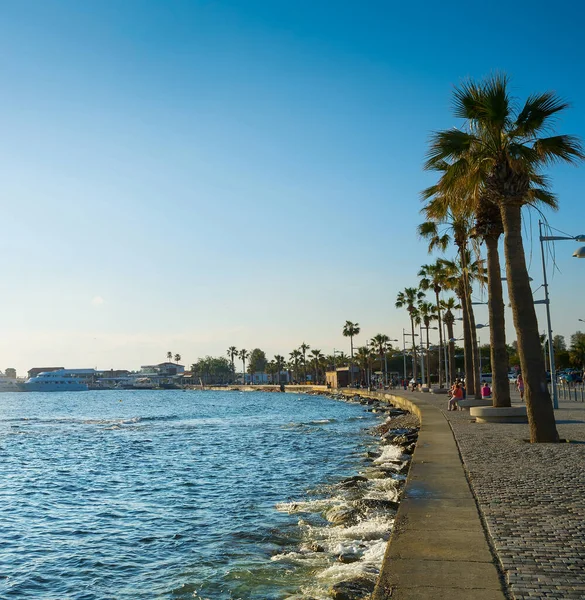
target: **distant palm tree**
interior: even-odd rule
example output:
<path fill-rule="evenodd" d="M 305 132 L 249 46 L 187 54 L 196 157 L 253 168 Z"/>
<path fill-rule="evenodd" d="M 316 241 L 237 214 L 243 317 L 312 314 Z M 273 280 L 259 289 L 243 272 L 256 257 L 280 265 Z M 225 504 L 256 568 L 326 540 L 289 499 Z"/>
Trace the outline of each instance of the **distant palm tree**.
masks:
<path fill-rule="evenodd" d="M 171 351 L 168 351 L 167 354 L 167 358 L 168 362 L 172 362 L 173 354 Z"/>
<path fill-rule="evenodd" d="M 278 384 L 279 386 L 281 382 L 280 379 L 281 373 L 285 360 L 284 356 L 278 355 L 274 355 L 274 360 L 278 370 L 277 373 L 278 380 Z"/>
<path fill-rule="evenodd" d="M 448 352 L 449 374 L 450 382 L 453 383 L 455 379 L 455 349 L 454 332 L 453 327 L 455 318 L 452 311 L 455 310 L 459 310 L 461 306 L 454 297 L 451 296 L 446 299 L 441 300 L 441 307 L 444 312 L 443 319 L 446 326 L 448 339 L 445 341 L 448 345 Z M 449 379 L 445 379 L 449 382 Z"/>
<path fill-rule="evenodd" d="M 177 364 L 179 363 L 182 357 L 181 356 L 181 355 L 177 353 L 177 354 L 174 355 L 174 359 Z"/>
<path fill-rule="evenodd" d="M 307 379 L 306 358 L 306 353 L 310 348 L 310 346 L 304 342 L 303 342 L 300 347 L 299 349 L 303 356 L 302 360 L 304 368 L 304 383 L 306 384 Z"/>
<path fill-rule="evenodd" d="M 431 377 L 429 343 L 429 328 L 432 320 L 437 319 L 436 308 L 431 302 L 421 301 L 418 306 L 418 312 L 426 329 L 426 354 L 427 376 L 427 387 L 431 388 Z M 422 339 L 421 341 L 421 348 L 422 346 Z M 440 356 L 439 361 L 440 363 Z"/>
<path fill-rule="evenodd" d="M 232 372 L 235 373 L 234 361 L 234 357 L 238 355 L 238 351 L 236 347 L 234 346 L 230 346 L 227 351 L 227 355 L 230 359 L 231 360 Z"/>
<path fill-rule="evenodd" d="M 300 350 L 296 349 L 289 353 L 289 355 L 293 368 L 294 378 L 298 383 L 299 377 L 299 362 L 302 358 L 302 354 Z"/>
<path fill-rule="evenodd" d="M 244 385 L 246 383 L 245 374 L 246 373 L 245 362 L 249 356 L 249 353 L 244 349 L 243 349 L 239 351 L 238 355 L 241 360 L 242 360 L 243 364 L 243 381 Z"/>
<path fill-rule="evenodd" d="M 387 363 L 385 359 L 388 346 L 390 340 L 388 336 L 384 334 L 379 333 L 374 336 L 371 341 L 374 347 L 378 353 L 380 357 L 380 369 L 384 371 L 384 382 L 386 386 L 388 382 Z"/>
<path fill-rule="evenodd" d="M 417 381 L 417 357 L 415 331 L 415 322 L 417 318 L 417 303 L 421 301 L 425 296 L 425 294 L 417 288 L 413 288 L 409 287 L 398 293 L 395 304 L 396 308 L 401 308 L 406 307 L 411 321 L 411 331 L 413 355 L 413 379 Z"/>
<path fill-rule="evenodd" d="M 441 357 L 443 349 L 442 317 L 441 312 L 440 294 L 447 281 L 449 274 L 446 269 L 444 263 L 439 259 L 433 264 L 422 265 L 418 275 L 421 279 L 420 284 L 422 291 L 432 289 L 435 294 L 436 304 L 435 308 L 438 322 L 439 338 L 438 387 L 443 388 L 442 367 Z"/>
<path fill-rule="evenodd" d="M 319 363 L 323 356 L 322 352 L 318 349 L 315 349 L 310 352 L 313 357 L 315 368 L 315 384 L 318 384 L 319 380 Z"/>
<path fill-rule="evenodd" d="M 367 346 L 361 346 L 356 349 L 355 358 L 356 361 L 360 370 L 363 370 L 363 382 L 367 385 L 369 380 L 368 373 L 372 353 L 371 349 Z"/>
<path fill-rule="evenodd" d="M 344 337 L 349 337 L 350 339 L 351 360 L 350 363 L 350 377 L 352 386 L 354 382 L 353 371 L 353 362 L 354 354 L 353 341 L 353 337 L 359 335 L 360 331 L 359 323 L 354 323 L 348 320 L 347 320 L 343 328 L 342 333 Z"/>

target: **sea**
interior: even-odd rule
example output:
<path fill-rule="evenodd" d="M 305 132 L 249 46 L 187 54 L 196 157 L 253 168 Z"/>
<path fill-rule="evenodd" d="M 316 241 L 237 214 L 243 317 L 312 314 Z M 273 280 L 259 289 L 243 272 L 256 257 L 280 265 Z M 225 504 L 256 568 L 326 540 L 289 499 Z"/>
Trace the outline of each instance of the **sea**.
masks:
<path fill-rule="evenodd" d="M 349 508 L 357 497 L 395 500 L 402 476 L 382 477 L 375 467 L 401 462 L 401 450 L 394 446 L 380 447 L 380 439 L 370 430 L 386 416 L 366 411 L 368 407 L 323 396 L 256 392 L 187 390 L 129 390 L 52 393 L 0 393 L 0 598 L 78 599 L 82 600 L 159 598 L 182 599 L 325 599 L 334 584 L 358 576 L 376 578 L 393 522 L 392 510 L 371 510 L 357 518 Z M 369 477 L 345 481 L 361 474 Z"/>

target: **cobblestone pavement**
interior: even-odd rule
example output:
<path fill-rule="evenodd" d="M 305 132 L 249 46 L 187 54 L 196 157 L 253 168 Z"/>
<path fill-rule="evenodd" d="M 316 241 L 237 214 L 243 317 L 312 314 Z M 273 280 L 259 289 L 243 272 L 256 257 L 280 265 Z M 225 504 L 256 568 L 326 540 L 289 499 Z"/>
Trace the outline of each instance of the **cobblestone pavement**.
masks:
<path fill-rule="evenodd" d="M 560 436 L 576 443 L 546 444 L 530 444 L 525 441 L 529 438 L 528 426 L 521 424 L 475 424 L 467 411 L 448 412 L 445 398 L 424 394 L 425 399 L 440 407 L 449 421 L 456 437 L 468 476 L 513 597 L 518 600 L 542 598 L 585 599 L 585 403 L 564 401 L 555 413 Z M 403 394 L 410 397 L 422 394 Z"/>

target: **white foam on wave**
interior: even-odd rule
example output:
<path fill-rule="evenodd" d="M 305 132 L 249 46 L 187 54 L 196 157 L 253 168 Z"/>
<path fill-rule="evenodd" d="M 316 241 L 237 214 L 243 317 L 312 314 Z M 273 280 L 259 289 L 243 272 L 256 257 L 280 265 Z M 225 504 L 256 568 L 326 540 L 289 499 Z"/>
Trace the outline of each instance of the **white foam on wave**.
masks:
<path fill-rule="evenodd" d="M 329 498 L 318 499 L 312 500 L 295 502 L 279 503 L 275 505 L 276 510 L 290 514 L 301 513 L 322 513 L 334 507 L 346 505 L 342 497 L 331 497 Z"/>
<path fill-rule="evenodd" d="M 393 461 L 402 460 L 403 451 L 401 447 L 393 445 L 388 445 L 383 447 L 382 453 L 380 457 L 376 458 L 373 462 L 377 464 L 381 464 Z"/>

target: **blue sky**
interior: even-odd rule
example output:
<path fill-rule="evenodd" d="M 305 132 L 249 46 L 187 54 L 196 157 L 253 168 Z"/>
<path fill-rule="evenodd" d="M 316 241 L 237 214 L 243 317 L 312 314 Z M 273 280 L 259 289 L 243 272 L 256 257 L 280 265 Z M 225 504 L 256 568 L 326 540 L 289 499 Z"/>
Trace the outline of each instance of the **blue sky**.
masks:
<path fill-rule="evenodd" d="M 346 318 L 362 324 L 359 344 L 380 331 L 396 339 L 407 324 L 406 314 L 393 308 L 397 291 L 415 283 L 419 265 L 433 260 L 415 234 L 420 208 L 419 191 L 434 181 L 421 167 L 430 131 L 458 124 L 450 114 L 452 87 L 467 77 L 479 78 L 496 70 L 509 73 L 516 96 L 552 89 L 574 105 L 558 123 L 559 131 L 585 136 L 585 84 L 581 76 L 585 52 L 582 43 L 583 8 L 570 3 L 518 2 L 474 6 L 466 2 L 436 2 L 215 1 L 4 1 L 0 3 L 1 137 L 0 148 L 3 278 L 0 369 L 15 365 L 20 372 L 37 365 L 132 367 L 164 359 L 167 350 L 181 353 L 187 365 L 204 354 L 223 354 L 229 345 L 286 354 L 304 341 L 326 353 L 347 343 L 339 334 Z M 558 271 L 551 282 L 553 328 L 566 336 L 577 329 L 585 286 L 585 262 L 570 257 L 577 244 L 556 244 Z M 585 233 L 582 193 L 585 170 L 562 166 L 550 171 L 562 208 L 549 216 L 551 224 L 572 234 Z M 542 282 L 534 217 L 527 222 L 526 241 L 535 288 Z"/>

